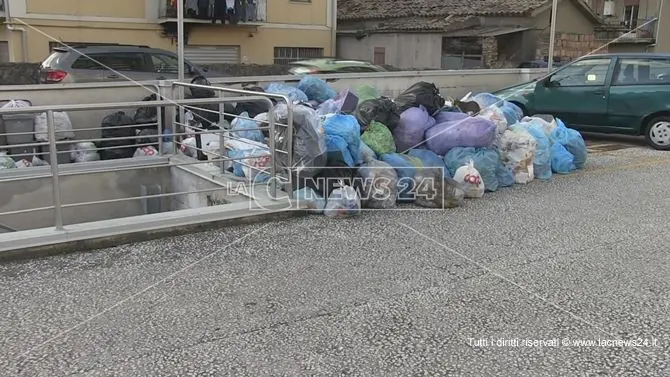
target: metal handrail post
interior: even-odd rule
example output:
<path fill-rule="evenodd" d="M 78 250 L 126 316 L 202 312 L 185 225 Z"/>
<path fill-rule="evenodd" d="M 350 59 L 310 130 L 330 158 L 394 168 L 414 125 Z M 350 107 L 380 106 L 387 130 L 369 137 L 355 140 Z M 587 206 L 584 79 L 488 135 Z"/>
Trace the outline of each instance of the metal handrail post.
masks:
<path fill-rule="evenodd" d="M 288 154 L 287 158 L 288 164 L 288 193 L 289 199 L 293 199 L 293 168 L 294 164 L 293 159 L 293 136 L 294 130 L 292 101 L 287 101 L 287 106 L 288 114 L 287 118 L 288 144 L 287 150 Z"/>
<path fill-rule="evenodd" d="M 163 145 L 163 134 L 164 130 L 163 123 L 163 118 L 162 113 L 164 108 L 162 107 L 156 107 L 157 113 L 157 130 L 158 151 L 160 157 L 164 154 Z M 157 96 L 157 100 L 162 100 L 162 97 L 158 97 Z M 159 95 L 160 96 L 160 92 Z"/>
<path fill-rule="evenodd" d="M 48 139 L 50 151 L 49 150 L 51 171 L 52 177 L 52 183 L 53 197 L 55 221 L 55 227 L 58 231 L 63 229 L 63 222 L 61 196 L 59 177 L 58 154 L 56 140 L 56 135 L 54 123 L 54 111 L 50 109 L 47 113 Z"/>
<path fill-rule="evenodd" d="M 275 122 L 274 106 L 272 103 L 268 111 L 269 139 L 269 145 L 271 152 L 272 159 L 271 168 L 271 175 L 270 184 L 272 185 L 273 199 L 276 200 L 277 196 L 277 183 L 275 178 L 276 176 L 277 166 L 278 162 L 277 158 L 275 138 L 276 137 Z"/>

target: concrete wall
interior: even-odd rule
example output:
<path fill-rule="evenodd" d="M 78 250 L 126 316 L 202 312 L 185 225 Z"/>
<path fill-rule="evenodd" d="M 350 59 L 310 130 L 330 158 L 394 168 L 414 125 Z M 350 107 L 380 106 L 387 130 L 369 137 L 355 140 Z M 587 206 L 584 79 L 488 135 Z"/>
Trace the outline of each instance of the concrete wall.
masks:
<path fill-rule="evenodd" d="M 169 190 L 171 183 L 168 168 L 145 168 L 138 170 L 63 176 L 60 178 L 61 194 L 63 205 L 101 200 L 107 200 L 140 196 L 140 185 L 160 184 L 164 190 Z M 17 173 L 12 171 L 0 172 L 0 180 L 2 184 L 2 194 L 0 198 L 0 213 L 19 210 L 52 206 L 53 200 L 51 178 L 48 177 L 17 181 L 2 181 L 6 173 Z M 114 203 L 97 204 L 62 209 L 64 224 L 71 224 L 140 215 L 144 213 L 141 200 L 133 200 Z M 54 210 L 43 210 L 28 213 L 11 215 L 1 215 L 0 220 L 3 224 L 18 230 L 34 229 L 54 226 Z M 24 171 L 33 174 L 49 174 L 49 167 L 33 167 Z M 169 209 L 170 201 L 164 200 L 165 209 Z"/>
<path fill-rule="evenodd" d="M 653 52 L 660 53 L 670 53 L 670 2 L 665 0 L 662 5 L 660 9 L 658 27 L 657 26 L 656 44 L 653 49 Z"/>
<path fill-rule="evenodd" d="M 330 81 L 333 87 L 340 90 L 367 84 L 375 86 L 383 95 L 396 96 L 417 81 L 434 82 L 445 96 L 459 97 L 469 92 L 492 91 L 521 82 L 528 81 L 542 74 L 539 70 L 505 69 L 507 70 L 473 70 L 371 73 L 363 74 L 339 74 L 322 76 Z M 22 86 L 0 86 L 1 99 L 27 99 L 34 105 L 63 105 L 93 103 L 119 103 L 139 100 L 157 90 L 157 82 L 142 83 L 146 88 L 127 83 L 110 83 L 103 87 L 98 84 L 32 85 Z M 69 113 L 78 140 L 100 137 L 100 130 L 81 130 L 87 128 L 98 128 L 105 116 L 117 110 L 73 111 Z M 245 83 L 257 83 L 263 85 L 273 82 L 286 81 L 296 83 L 300 78 L 296 76 L 261 76 L 257 77 L 248 77 L 211 79 L 212 82 L 226 86 L 239 87 Z M 168 81 L 162 92 L 168 97 L 171 93 Z M 129 116 L 133 115 L 135 110 L 120 107 L 119 110 L 126 111 Z"/>
<path fill-rule="evenodd" d="M 337 40 L 338 57 L 349 59 L 356 59 L 370 61 L 374 61 L 374 48 L 385 48 L 385 63 L 403 69 L 435 69 L 441 67 L 442 37 L 440 33 L 384 33 L 382 34 L 372 34 L 360 40 L 352 35 L 339 34 Z"/>

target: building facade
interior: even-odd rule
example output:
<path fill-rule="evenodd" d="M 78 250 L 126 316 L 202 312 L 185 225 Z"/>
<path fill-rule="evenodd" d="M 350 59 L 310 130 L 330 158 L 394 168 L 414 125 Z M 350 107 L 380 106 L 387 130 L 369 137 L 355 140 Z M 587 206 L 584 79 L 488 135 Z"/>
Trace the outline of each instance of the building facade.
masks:
<path fill-rule="evenodd" d="M 659 15 L 661 8 L 661 0 L 590 0 L 590 6 L 603 18 L 603 26 L 597 30 L 596 35 L 599 40 L 608 41 L 609 52 L 652 52 L 658 35 Z"/>
<path fill-rule="evenodd" d="M 548 0 L 500 0 L 484 2 L 471 2 L 467 0 L 396 0 L 394 8 L 388 8 L 384 0 L 338 0 L 338 49 L 342 58 L 371 60 L 378 64 L 388 64 L 404 69 L 453 69 L 517 67 L 521 64 L 548 59 L 551 11 L 552 2 Z M 568 61 L 594 51 L 608 52 L 595 37 L 595 29 L 602 23 L 600 18 L 583 0 L 558 0 L 554 60 Z"/>
<path fill-rule="evenodd" d="M 308 58 L 334 55 L 336 11 L 335 0 L 213 0 L 183 0 L 186 6 L 185 33 L 185 50 L 187 58 L 197 64 L 240 63 L 270 64 Z M 40 62 L 50 54 L 51 47 L 60 43 L 73 44 L 124 44 L 143 45 L 177 51 L 177 37 L 176 0 L 1 0 L 0 16 L 4 22 L 0 31 L 0 61 L 21 62 Z"/>

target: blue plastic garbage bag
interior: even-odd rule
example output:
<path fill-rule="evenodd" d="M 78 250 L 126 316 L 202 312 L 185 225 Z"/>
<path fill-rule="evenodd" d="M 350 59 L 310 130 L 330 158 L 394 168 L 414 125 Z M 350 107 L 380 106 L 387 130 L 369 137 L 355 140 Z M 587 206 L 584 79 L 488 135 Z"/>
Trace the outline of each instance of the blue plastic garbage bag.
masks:
<path fill-rule="evenodd" d="M 420 159 L 412 156 L 395 153 L 385 154 L 380 156 L 381 161 L 385 162 L 395 169 L 398 177 L 397 187 L 398 195 L 398 201 L 403 202 L 411 202 L 414 200 L 415 178 L 418 171 L 422 170 L 422 163 Z"/>
<path fill-rule="evenodd" d="M 557 126 L 552 132 L 551 135 L 552 141 L 562 144 L 574 157 L 574 163 L 577 169 L 582 169 L 586 163 L 587 157 L 587 148 L 584 140 L 580 133 L 576 130 L 566 127 L 564 123 L 559 119 L 555 118 Z"/>
<path fill-rule="evenodd" d="M 377 160 L 377 156 L 375 152 L 366 144 L 362 141 L 360 143 L 359 155 L 359 159 L 358 162 L 362 164 L 375 160 Z"/>
<path fill-rule="evenodd" d="M 329 155 L 334 152 L 342 153 L 342 159 L 348 166 L 352 167 L 356 165 L 358 161 L 360 152 L 360 126 L 354 115 L 336 114 L 327 118 L 324 123 L 324 128 L 326 135 L 326 142 Z"/>
<path fill-rule="evenodd" d="M 422 162 L 425 168 L 438 168 L 442 170 L 445 176 L 451 177 L 451 174 L 445 164 L 443 158 L 431 151 L 427 149 L 411 149 L 408 151 L 408 155 L 419 158 Z"/>
<path fill-rule="evenodd" d="M 536 152 L 533 164 L 535 177 L 541 180 L 550 180 L 552 176 L 551 145 L 551 141 L 547 136 L 542 125 L 543 124 L 522 122 L 511 127 L 512 132 L 517 128 L 521 128 L 531 134 L 536 142 Z"/>
<path fill-rule="evenodd" d="M 472 100 L 476 102 L 480 106 L 481 110 L 492 105 L 502 105 L 502 99 L 490 93 L 482 92 L 472 96 Z"/>
<path fill-rule="evenodd" d="M 562 144 L 558 143 L 554 143 L 551 147 L 551 164 L 553 172 L 559 174 L 568 174 L 576 169 L 574 162 L 574 157 Z"/>
<path fill-rule="evenodd" d="M 247 112 L 243 112 L 240 116 L 232 121 L 231 135 L 238 138 L 242 138 L 264 143 L 265 139 L 262 132 L 259 127 L 256 121 L 252 119 L 245 119 L 250 117 Z"/>
<path fill-rule="evenodd" d="M 307 96 L 304 92 L 297 88 L 286 84 L 278 83 L 272 83 L 268 85 L 265 91 L 268 93 L 286 95 L 291 101 L 296 102 L 306 102 L 309 100 Z"/>
<path fill-rule="evenodd" d="M 302 78 L 298 84 L 297 88 L 306 94 L 307 98 L 310 100 L 319 101 L 317 102 L 322 103 L 337 96 L 337 93 L 323 80 L 317 77 L 308 75 Z"/>
<path fill-rule="evenodd" d="M 474 163 L 474 167 L 480 172 L 486 191 L 492 192 L 497 190 L 500 186 L 497 173 L 498 167 L 501 164 L 499 155 L 496 150 L 488 148 L 457 147 L 452 149 L 445 155 L 444 160 L 449 171 L 455 172 L 460 167 L 467 164 L 471 159 Z"/>
<path fill-rule="evenodd" d="M 500 162 L 497 167 L 496 174 L 499 184 L 500 188 L 513 186 L 515 182 L 514 174 L 511 168 L 505 166 Z"/>
<path fill-rule="evenodd" d="M 504 115 L 508 125 L 508 127 L 515 124 L 519 122 L 522 116 L 519 116 L 517 112 L 514 108 L 514 107 L 518 108 L 517 106 L 511 103 L 507 102 L 506 102 L 500 107 Z"/>
<path fill-rule="evenodd" d="M 322 213 L 326 205 L 326 200 L 315 192 L 312 188 L 308 187 L 303 188 L 295 191 L 294 194 L 294 199 L 298 205 L 306 205 L 309 210 L 316 213 Z"/>
<path fill-rule="evenodd" d="M 519 120 L 523 118 L 524 117 L 524 113 L 522 109 L 518 106 L 515 104 L 511 102 L 505 101 L 503 106 L 509 108 L 513 109 L 516 114 L 516 116 Z"/>
<path fill-rule="evenodd" d="M 246 160 L 235 160 L 233 163 L 233 174 L 238 177 L 245 177 L 250 181 L 257 183 L 268 182 L 270 175 L 257 169 L 252 169 L 241 164 L 239 161 L 241 161 L 248 165 L 253 165 L 259 159 L 248 159 Z M 252 149 L 238 150 L 228 150 L 228 156 L 234 159 L 255 156 L 260 156 L 267 153 L 267 149 L 253 148 Z"/>

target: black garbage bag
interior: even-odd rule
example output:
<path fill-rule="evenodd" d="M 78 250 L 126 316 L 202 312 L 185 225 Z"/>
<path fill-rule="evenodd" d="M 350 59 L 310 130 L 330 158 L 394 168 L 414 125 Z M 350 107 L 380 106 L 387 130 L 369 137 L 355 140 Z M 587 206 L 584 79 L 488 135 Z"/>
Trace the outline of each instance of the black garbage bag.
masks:
<path fill-rule="evenodd" d="M 102 129 L 102 138 L 126 138 L 128 139 L 110 140 L 103 140 L 96 143 L 97 148 L 104 148 L 99 151 L 102 160 L 120 159 L 133 157 L 135 149 L 135 128 L 126 126 L 134 125 L 134 121 L 122 111 L 120 111 L 106 116 L 101 123 Z"/>
<path fill-rule="evenodd" d="M 359 169 L 350 167 L 342 161 L 339 163 L 329 163 L 329 166 L 323 168 L 314 176 L 298 173 L 294 180 L 295 189 L 301 189 L 305 187 L 310 188 L 323 197 L 328 197 L 336 189 L 344 185 L 352 186 L 361 180 L 356 179 Z"/>
<path fill-rule="evenodd" d="M 241 102 L 236 105 L 234 112 L 237 114 L 242 114 L 243 112 L 247 112 L 251 118 L 255 117 L 259 114 L 268 112 L 270 107 L 267 102 L 256 101 L 254 102 Z M 245 88 L 243 89 L 253 91 L 261 93 L 265 92 L 263 88 L 256 86 Z"/>
<path fill-rule="evenodd" d="M 194 98 L 213 98 L 217 95 L 213 89 L 197 88 L 190 88 L 191 96 Z M 192 79 L 191 84 L 194 84 L 206 86 L 211 86 L 211 83 L 203 76 L 197 76 Z"/>
<path fill-rule="evenodd" d="M 158 133 L 156 129 L 147 128 L 139 131 L 137 136 L 141 138 L 136 139 L 136 143 L 143 146 L 152 146 L 158 149 Z"/>
<path fill-rule="evenodd" d="M 395 99 L 395 103 L 397 104 L 400 114 L 409 108 L 422 106 L 426 108 L 426 109 L 431 116 L 438 112 L 445 104 L 445 99 L 441 96 L 438 88 L 434 84 L 421 81 L 413 85 Z"/>
<path fill-rule="evenodd" d="M 416 174 L 414 178 L 416 187 L 415 196 L 416 194 L 415 204 L 422 207 L 429 208 L 437 208 L 441 209 L 458 207 L 464 204 L 464 192 L 461 184 L 452 179 L 441 170 L 427 169 L 421 173 Z"/>
<path fill-rule="evenodd" d="M 374 121 L 379 122 L 387 126 L 392 131 L 398 126 L 400 119 L 400 113 L 396 104 L 389 98 L 384 97 L 367 100 L 360 103 L 357 107 L 355 112 L 355 116 L 361 127 L 361 133 Z"/>
<path fill-rule="evenodd" d="M 143 107 L 137 109 L 134 116 L 134 124 L 140 124 L 157 123 L 157 107 L 151 106 Z M 151 95 L 146 97 L 141 100 L 143 101 L 156 101 L 157 97 L 154 93 Z"/>

